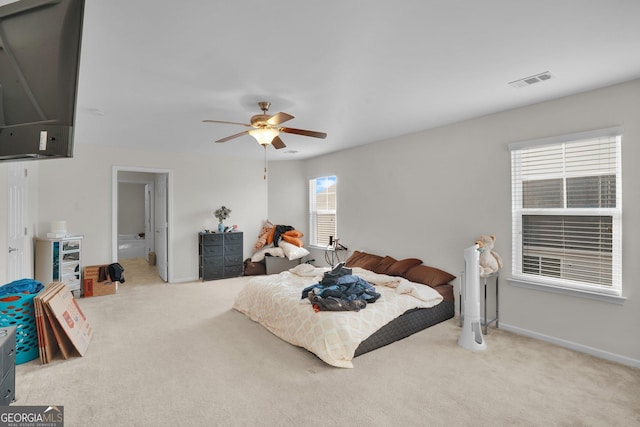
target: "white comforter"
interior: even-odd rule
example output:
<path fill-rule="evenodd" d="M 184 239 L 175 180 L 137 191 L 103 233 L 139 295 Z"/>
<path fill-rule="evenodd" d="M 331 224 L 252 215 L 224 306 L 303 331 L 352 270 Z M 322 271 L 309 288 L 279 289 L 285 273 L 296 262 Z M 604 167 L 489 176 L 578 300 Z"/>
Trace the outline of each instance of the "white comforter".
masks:
<path fill-rule="evenodd" d="M 336 367 L 351 368 L 355 351 L 360 343 L 383 326 L 412 308 L 427 308 L 439 304 L 443 298 L 438 292 L 427 286 L 410 282 L 403 278 L 382 275 L 358 268 L 353 268 L 353 273 L 375 286 L 377 292 L 382 295 L 376 302 L 357 312 L 350 311 L 338 312 L 327 311 L 315 312 L 308 299 L 301 299 L 302 289 L 319 282 L 327 269 L 315 268 L 305 263 L 293 269 L 276 275 L 260 276 L 251 279 L 238 295 L 233 307 L 264 326 L 278 337 L 292 344 L 306 349 L 314 353 L 325 362 Z"/>

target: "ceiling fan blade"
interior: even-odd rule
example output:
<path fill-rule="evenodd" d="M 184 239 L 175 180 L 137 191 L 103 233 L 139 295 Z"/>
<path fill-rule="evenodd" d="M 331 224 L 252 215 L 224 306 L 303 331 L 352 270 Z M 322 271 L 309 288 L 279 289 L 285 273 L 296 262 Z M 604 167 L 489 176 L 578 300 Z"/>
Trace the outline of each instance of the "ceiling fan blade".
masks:
<path fill-rule="evenodd" d="M 245 131 L 238 133 L 225 138 L 220 139 L 215 141 L 217 143 L 223 143 L 235 138 L 237 138 L 244 135 L 249 133 L 249 131 Z"/>
<path fill-rule="evenodd" d="M 294 118 L 294 116 L 288 114 L 283 112 L 279 112 L 271 117 L 271 118 L 266 121 L 270 125 L 278 125 Z"/>
<path fill-rule="evenodd" d="M 271 145 L 276 149 L 281 149 L 286 147 L 286 146 L 279 136 L 275 136 L 271 143 Z"/>
<path fill-rule="evenodd" d="M 328 135 L 325 133 L 299 129 L 283 127 L 278 129 L 282 132 L 296 134 L 300 135 L 307 136 L 324 139 Z"/>
<path fill-rule="evenodd" d="M 252 127 L 252 125 L 250 124 L 235 122 L 226 121 L 210 120 L 203 120 L 203 122 L 212 123 L 217 123 L 228 124 L 239 125 L 248 127 Z"/>

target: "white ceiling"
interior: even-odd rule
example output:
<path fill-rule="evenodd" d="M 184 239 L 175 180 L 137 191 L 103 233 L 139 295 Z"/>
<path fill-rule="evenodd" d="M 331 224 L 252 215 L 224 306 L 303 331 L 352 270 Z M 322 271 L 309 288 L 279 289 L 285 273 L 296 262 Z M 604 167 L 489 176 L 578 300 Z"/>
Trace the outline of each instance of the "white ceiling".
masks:
<path fill-rule="evenodd" d="M 297 0 L 191 0 L 169 1 L 147 0 L 86 0 L 85 18 L 76 125 L 76 144 L 91 143 L 144 149 L 182 151 L 261 158 L 264 150 L 248 135 L 220 145 L 212 141 L 246 130 L 240 126 L 202 123 L 203 118 L 247 123 L 252 115 L 259 113 L 257 101 L 272 101 L 271 113 L 284 111 L 297 117 L 285 125 L 329 133 L 325 140 L 287 134 L 281 137 L 288 147 L 279 151 L 269 147 L 269 159 L 302 159 L 596 88 L 640 77 L 640 0 L 539 0 L 527 2 L 514 0 L 330 0 L 309 2 Z M 554 76 L 551 80 L 515 90 L 507 83 L 547 70 Z"/>

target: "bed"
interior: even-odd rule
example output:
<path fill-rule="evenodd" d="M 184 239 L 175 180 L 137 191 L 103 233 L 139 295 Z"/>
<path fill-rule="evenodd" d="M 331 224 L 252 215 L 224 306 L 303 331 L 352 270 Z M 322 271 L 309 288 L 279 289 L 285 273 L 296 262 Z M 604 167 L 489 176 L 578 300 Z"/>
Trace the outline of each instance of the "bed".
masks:
<path fill-rule="evenodd" d="M 302 297 L 302 290 L 320 281 L 328 268 L 317 268 L 305 263 L 279 274 L 253 277 L 241 291 L 234 303 L 233 308 L 259 323 L 275 335 L 293 345 L 307 349 L 329 365 L 344 368 L 353 368 L 353 358 L 401 339 L 448 319 L 454 316 L 453 286 L 449 283 L 456 277 L 439 269 L 422 264 L 421 260 L 413 258 L 402 260 L 355 251 L 346 264 L 354 274 L 373 285 L 381 297 L 374 303 L 367 304 L 361 311 L 314 311 L 309 299 Z"/>

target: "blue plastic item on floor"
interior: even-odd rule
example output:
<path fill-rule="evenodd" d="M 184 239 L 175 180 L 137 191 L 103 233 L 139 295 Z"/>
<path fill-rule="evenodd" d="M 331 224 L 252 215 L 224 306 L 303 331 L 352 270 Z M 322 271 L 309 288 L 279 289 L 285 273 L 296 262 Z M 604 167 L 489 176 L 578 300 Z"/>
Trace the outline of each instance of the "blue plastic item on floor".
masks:
<path fill-rule="evenodd" d="M 21 279 L 0 287 L 0 327 L 4 327 L 12 325 L 16 327 L 16 364 L 21 364 L 32 360 L 39 357 L 39 350 L 38 337 L 34 304 L 33 299 L 44 288 L 41 283 L 32 279 Z"/>

